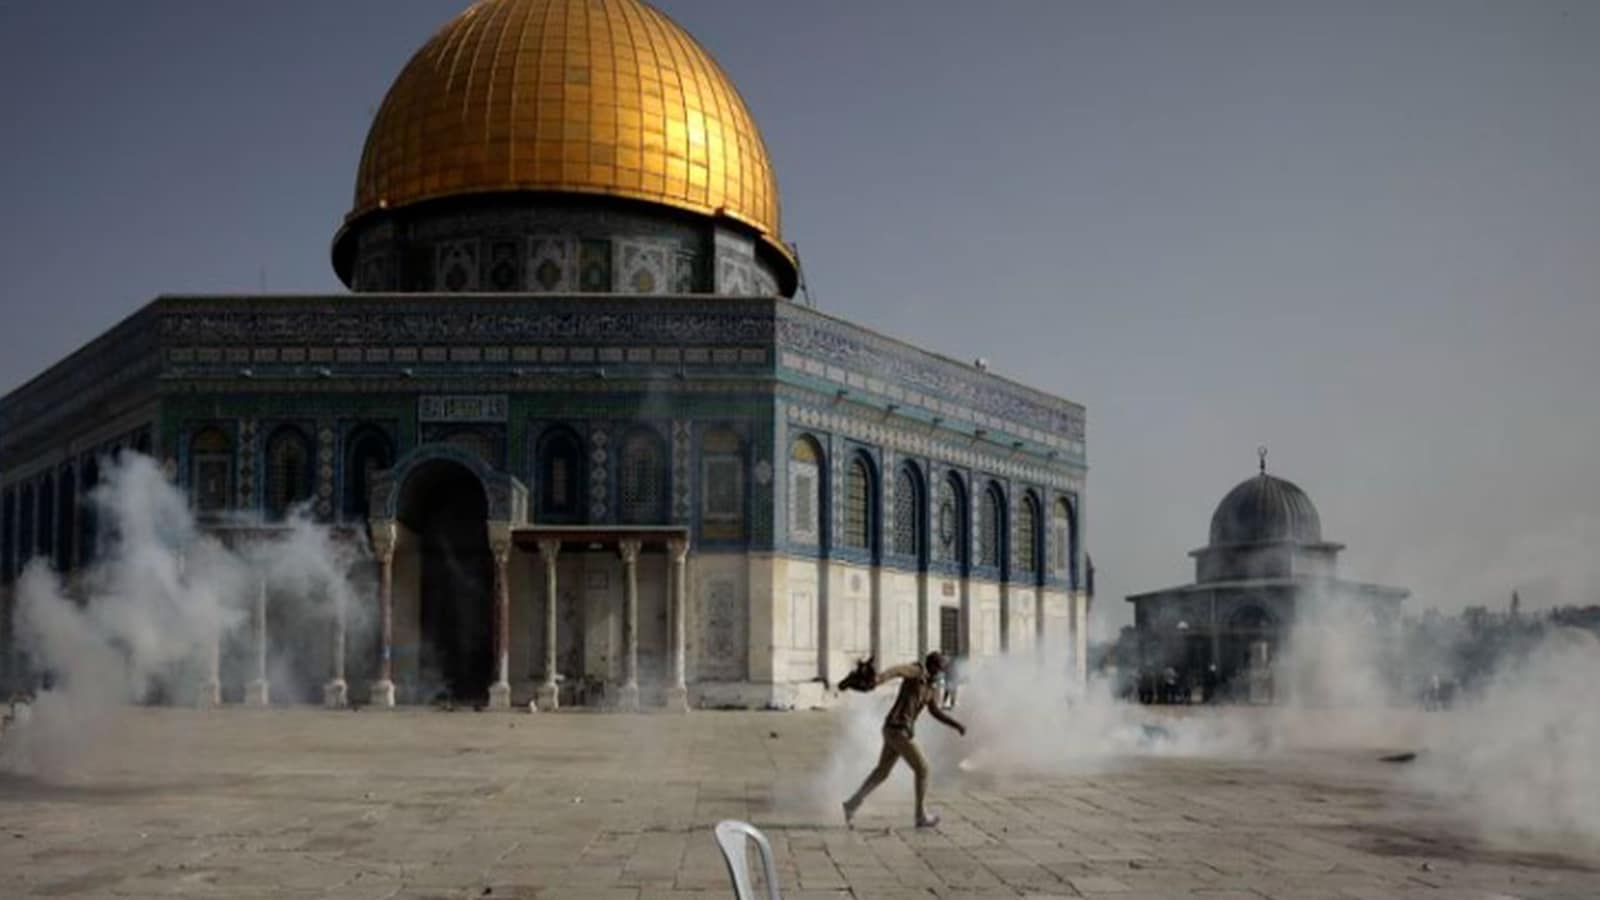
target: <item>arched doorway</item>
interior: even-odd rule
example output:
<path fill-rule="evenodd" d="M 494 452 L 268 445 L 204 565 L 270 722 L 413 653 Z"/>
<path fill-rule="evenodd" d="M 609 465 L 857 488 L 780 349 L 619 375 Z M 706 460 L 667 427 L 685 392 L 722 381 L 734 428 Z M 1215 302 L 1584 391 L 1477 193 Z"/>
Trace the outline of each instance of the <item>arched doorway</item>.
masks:
<path fill-rule="evenodd" d="M 1240 701 L 1261 702 L 1264 694 L 1270 696 L 1271 686 L 1271 672 L 1277 656 L 1279 636 L 1277 622 L 1268 610 L 1254 604 L 1241 607 L 1230 616 L 1222 636 L 1222 656 L 1219 674 L 1225 693 Z"/>
<path fill-rule="evenodd" d="M 492 562 L 487 537 L 488 502 L 481 481 L 461 463 L 440 459 L 422 463 L 412 470 L 402 486 L 397 518 L 415 534 L 419 566 L 419 701 L 428 702 L 444 690 L 457 702 L 485 701 L 494 673 L 492 638 Z"/>

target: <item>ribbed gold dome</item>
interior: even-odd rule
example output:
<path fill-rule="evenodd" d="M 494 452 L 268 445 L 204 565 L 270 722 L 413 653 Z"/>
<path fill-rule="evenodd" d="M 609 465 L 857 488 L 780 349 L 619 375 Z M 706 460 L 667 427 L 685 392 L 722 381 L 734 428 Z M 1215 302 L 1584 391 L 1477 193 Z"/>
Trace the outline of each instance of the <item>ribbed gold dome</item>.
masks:
<path fill-rule="evenodd" d="M 527 190 L 572 192 L 629 198 L 735 219 L 757 230 L 765 242 L 789 257 L 781 241 L 777 183 L 758 128 L 729 78 L 692 37 L 663 14 L 638 0 L 481 0 L 448 24 L 411 59 L 388 93 L 369 132 L 358 174 L 354 207 L 346 222 L 380 208 L 396 208 L 420 201 L 467 194 Z"/>

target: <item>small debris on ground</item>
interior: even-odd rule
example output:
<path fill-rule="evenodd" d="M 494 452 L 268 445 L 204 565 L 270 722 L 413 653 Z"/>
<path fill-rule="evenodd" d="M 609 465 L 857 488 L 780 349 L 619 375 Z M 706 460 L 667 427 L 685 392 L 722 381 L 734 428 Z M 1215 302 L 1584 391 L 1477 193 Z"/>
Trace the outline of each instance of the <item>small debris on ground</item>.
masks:
<path fill-rule="evenodd" d="M 1391 763 L 1406 763 L 1414 761 L 1419 755 L 1415 752 L 1408 751 L 1387 755 L 1380 757 L 1380 762 Z"/>

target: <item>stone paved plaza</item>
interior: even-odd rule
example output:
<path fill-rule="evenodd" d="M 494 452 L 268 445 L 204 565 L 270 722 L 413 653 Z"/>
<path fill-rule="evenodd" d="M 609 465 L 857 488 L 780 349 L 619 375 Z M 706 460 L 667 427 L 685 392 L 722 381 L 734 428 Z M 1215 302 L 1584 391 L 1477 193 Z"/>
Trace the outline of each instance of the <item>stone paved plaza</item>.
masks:
<path fill-rule="evenodd" d="M 854 832 L 841 827 L 835 790 L 820 773 L 863 774 L 871 763 L 828 764 L 844 719 L 840 714 L 700 712 L 687 715 L 523 714 L 235 709 L 215 713 L 136 709 L 101 724 L 101 735 L 68 778 L 51 782 L 0 774 L 0 894 L 7 897 L 724 898 L 732 895 L 709 829 L 720 818 L 744 818 L 763 828 L 775 843 L 784 898 L 876 898 L 1083 897 L 1122 900 L 1191 897 L 1213 900 L 1347 898 L 1572 898 L 1600 896 L 1600 849 L 1491 847 L 1397 781 L 1404 766 L 1382 763 L 1372 751 L 1292 752 L 1260 760 L 1137 759 L 1109 773 L 1001 777 L 953 768 L 951 743 L 928 741 L 940 767 L 932 794 L 945 823 L 935 832 L 910 829 L 909 781 L 899 775 L 869 801 Z"/>

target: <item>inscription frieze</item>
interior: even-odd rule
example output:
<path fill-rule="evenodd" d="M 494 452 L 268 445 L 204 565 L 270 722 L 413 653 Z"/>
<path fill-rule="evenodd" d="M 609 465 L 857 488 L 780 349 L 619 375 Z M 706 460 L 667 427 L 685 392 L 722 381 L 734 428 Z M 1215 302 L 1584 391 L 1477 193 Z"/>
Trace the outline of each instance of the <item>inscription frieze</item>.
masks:
<path fill-rule="evenodd" d="M 426 423 L 444 422 L 449 423 L 502 423 L 508 420 L 509 397 L 502 394 L 486 395 L 432 395 L 419 397 L 419 421 Z"/>

